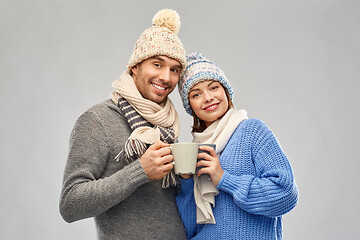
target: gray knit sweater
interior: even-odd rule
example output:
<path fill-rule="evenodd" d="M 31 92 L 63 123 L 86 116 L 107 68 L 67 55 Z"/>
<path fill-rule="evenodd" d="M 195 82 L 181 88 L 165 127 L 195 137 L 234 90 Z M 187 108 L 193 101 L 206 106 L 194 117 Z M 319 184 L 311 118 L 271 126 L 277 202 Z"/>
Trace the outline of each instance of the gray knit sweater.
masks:
<path fill-rule="evenodd" d="M 65 221 L 72 222 L 94 216 L 99 239 L 185 239 L 185 231 L 174 200 L 176 189 L 161 189 L 161 180 L 155 181 L 150 181 L 137 160 L 127 165 L 124 161 L 115 161 L 115 157 L 121 149 L 131 132 L 129 125 L 118 108 L 110 99 L 91 108 L 79 117 L 71 134 L 68 158 L 64 173 L 63 187 L 60 202 L 60 211 Z"/>

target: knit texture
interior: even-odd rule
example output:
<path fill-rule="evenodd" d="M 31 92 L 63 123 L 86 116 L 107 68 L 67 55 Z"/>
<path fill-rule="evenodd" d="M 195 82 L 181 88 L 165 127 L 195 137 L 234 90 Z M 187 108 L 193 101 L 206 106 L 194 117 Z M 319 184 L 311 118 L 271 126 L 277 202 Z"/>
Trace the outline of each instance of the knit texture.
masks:
<path fill-rule="evenodd" d="M 119 98 L 121 97 L 125 98 L 136 111 L 145 119 L 152 124 L 156 126 L 165 127 L 172 127 L 175 132 L 175 138 L 178 138 L 180 129 L 180 119 L 170 98 L 167 98 L 164 105 L 160 105 L 150 100 L 143 98 L 143 97 L 138 90 L 131 75 L 126 71 L 124 71 L 118 80 L 113 81 L 112 86 L 114 90 L 110 95 L 110 97 L 114 103 L 114 104 L 118 104 Z M 140 139 L 145 142 L 151 144 L 158 140 L 159 140 L 160 130 L 147 127 L 142 127 L 134 130 L 129 138 L 134 139 Z"/>
<path fill-rule="evenodd" d="M 228 141 L 239 124 L 241 122 L 245 119 L 247 119 L 247 113 L 244 109 L 239 111 L 234 108 L 230 108 L 222 118 L 215 121 L 208 127 L 202 132 L 193 132 L 193 142 L 200 143 L 210 143 L 216 145 L 216 153 L 219 154 L 222 152 Z M 204 174 L 199 177 L 196 175 L 193 176 L 194 180 L 194 192 L 195 202 L 197 206 L 197 223 L 215 223 L 215 221 L 211 207 L 211 203 L 214 207 L 215 201 L 214 197 L 218 194 L 218 191 L 211 180 L 208 174 Z"/>
<path fill-rule="evenodd" d="M 185 231 L 174 200 L 177 189 L 173 188 L 161 189 L 162 180 L 150 181 L 143 169 L 138 159 L 128 164 L 125 159 L 114 160 L 115 156 L 120 152 L 132 131 L 122 112 L 112 101 L 108 100 L 91 108 L 79 117 L 71 134 L 68 159 L 65 168 L 63 186 L 60 201 L 60 213 L 67 222 L 72 222 L 87 218 L 94 217 L 99 239 L 185 239 Z"/>
<path fill-rule="evenodd" d="M 184 73 L 182 77 L 178 83 L 178 89 L 185 109 L 187 113 L 191 115 L 192 113 L 188 98 L 189 92 L 193 86 L 200 82 L 208 80 L 212 80 L 220 82 L 222 85 L 228 92 L 230 96 L 231 100 L 233 100 L 234 93 L 232 88 L 224 73 L 217 65 L 206 58 L 203 54 L 199 53 L 191 53 L 186 56 L 187 64 Z"/>
<path fill-rule="evenodd" d="M 196 207 L 193 192 L 194 183 L 192 178 L 185 180 L 181 179 L 179 192 L 176 198 L 178 208 L 185 227 L 188 239 L 238 239 L 257 240 L 282 239 L 282 216 L 296 206 L 298 199 L 298 192 L 290 164 L 277 139 L 271 131 L 262 121 L 255 119 L 251 119 L 241 122 L 226 146 L 220 157 L 220 163 L 225 172 L 218 185 L 219 193 L 215 198 L 216 202 L 213 212 L 216 220 L 216 224 L 196 224 Z"/>
<path fill-rule="evenodd" d="M 136 43 L 132 54 L 129 60 L 127 65 L 128 69 L 130 69 L 137 64 L 149 58 L 154 56 L 161 55 L 167 56 L 176 60 L 182 65 L 182 73 L 184 69 L 186 64 L 186 60 L 185 51 L 182 43 L 178 37 L 177 34 L 180 28 L 180 17 L 176 11 L 168 9 L 163 9 L 158 12 L 154 17 L 152 21 L 153 26 L 145 30 L 139 37 Z"/>
<path fill-rule="evenodd" d="M 110 93 L 110 97 L 114 103 L 118 105 L 124 113 L 127 120 L 132 130 L 131 134 L 125 145 L 124 149 L 118 154 L 116 158 L 125 156 L 130 162 L 142 155 L 146 151 L 149 146 L 159 140 L 168 143 L 172 143 L 177 140 L 179 134 L 180 124 L 179 118 L 174 106 L 169 97 L 164 104 L 159 104 L 144 98 L 140 93 L 135 84 L 134 80 L 128 71 L 124 71 L 119 79 L 115 80 L 112 84 L 114 91 Z M 163 188 L 167 188 L 172 186 L 176 186 L 178 182 L 173 170 L 163 178 Z"/>
<path fill-rule="evenodd" d="M 149 128 L 155 128 L 159 130 L 159 135 L 157 138 L 166 143 L 172 143 L 176 140 L 174 130 L 170 127 L 165 127 L 155 126 L 150 123 L 143 118 L 125 99 L 121 97 L 118 101 L 118 106 L 123 113 L 130 127 L 133 132 L 137 129 L 142 127 Z M 126 162 L 129 163 L 139 158 L 143 155 L 150 145 L 146 143 L 139 139 L 131 139 L 129 138 L 126 142 L 123 150 L 114 158 L 118 161 L 121 159 L 125 159 Z M 170 173 L 165 176 L 162 180 L 163 184 L 162 185 L 163 188 L 167 188 L 178 184 L 178 176 L 175 175 L 174 169 L 172 169 Z"/>

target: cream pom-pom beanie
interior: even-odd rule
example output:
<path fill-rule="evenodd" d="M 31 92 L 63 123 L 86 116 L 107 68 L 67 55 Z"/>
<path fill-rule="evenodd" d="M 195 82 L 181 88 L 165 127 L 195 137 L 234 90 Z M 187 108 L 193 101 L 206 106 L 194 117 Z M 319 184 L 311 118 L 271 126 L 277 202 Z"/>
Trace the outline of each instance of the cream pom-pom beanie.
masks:
<path fill-rule="evenodd" d="M 136 43 L 134 49 L 133 53 L 128 62 L 127 66 L 129 70 L 137 64 L 151 57 L 159 55 L 163 55 L 174 59 L 180 62 L 182 66 L 182 73 L 185 68 L 186 64 L 186 56 L 184 48 L 182 43 L 177 35 L 179 31 L 181 23 L 180 22 L 180 17 L 176 11 L 169 9 L 163 9 L 156 13 L 152 20 L 152 24 L 153 26 L 147 29 L 141 34 Z"/>

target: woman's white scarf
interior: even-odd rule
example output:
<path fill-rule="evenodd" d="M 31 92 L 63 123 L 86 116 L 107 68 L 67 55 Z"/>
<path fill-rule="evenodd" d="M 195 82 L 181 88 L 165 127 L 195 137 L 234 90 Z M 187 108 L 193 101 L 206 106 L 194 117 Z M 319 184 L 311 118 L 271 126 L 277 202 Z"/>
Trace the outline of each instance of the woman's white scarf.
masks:
<path fill-rule="evenodd" d="M 216 144 L 216 152 L 219 157 L 220 153 L 222 152 L 233 133 L 240 123 L 245 119 L 247 119 L 247 112 L 244 110 L 237 110 L 234 108 L 230 108 L 224 116 L 220 119 L 214 122 L 201 133 L 193 133 L 193 142 L 200 143 Z M 199 177 L 196 175 L 194 175 L 194 194 L 195 200 L 197 207 L 197 224 L 208 224 L 206 223 L 216 224 L 212 209 L 215 205 L 215 197 L 218 193 L 218 189 L 215 187 L 208 174 L 204 174 Z"/>

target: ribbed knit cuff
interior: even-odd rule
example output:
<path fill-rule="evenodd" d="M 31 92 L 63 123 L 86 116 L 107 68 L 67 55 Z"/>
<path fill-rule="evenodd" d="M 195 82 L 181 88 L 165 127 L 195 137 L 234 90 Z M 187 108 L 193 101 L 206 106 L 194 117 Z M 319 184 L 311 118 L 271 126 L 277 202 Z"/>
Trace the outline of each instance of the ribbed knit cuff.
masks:
<path fill-rule="evenodd" d="M 137 160 L 133 162 L 126 166 L 127 170 L 127 173 L 131 182 L 132 183 L 137 186 L 143 185 L 144 184 L 148 182 L 150 182 L 150 180 L 144 171 L 141 165 L 139 160 Z"/>
<path fill-rule="evenodd" d="M 232 175 L 226 171 L 225 170 L 222 178 L 217 186 L 217 188 L 221 190 L 231 194 L 232 196 L 236 191 L 236 193 L 241 195 L 243 197 L 247 196 L 249 189 L 250 182 L 253 180 L 254 176 L 246 175 L 236 176 Z"/>
<path fill-rule="evenodd" d="M 224 184 L 225 178 L 228 178 L 229 173 L 225 170 L 224 171 L 222 178 L 221 177 L 220 181 L 216 187 L 216 188 L 221 189 L 223 184 Z"/>

